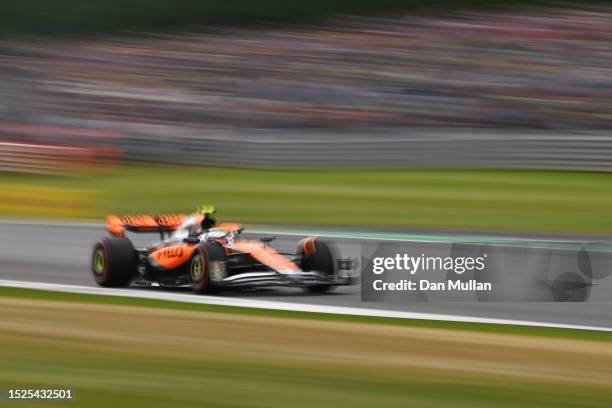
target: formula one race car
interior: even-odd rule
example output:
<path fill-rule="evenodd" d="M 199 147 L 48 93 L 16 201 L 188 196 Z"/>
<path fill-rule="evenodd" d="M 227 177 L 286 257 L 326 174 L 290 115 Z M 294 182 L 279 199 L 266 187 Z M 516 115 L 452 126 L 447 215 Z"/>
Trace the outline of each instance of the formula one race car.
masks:
<path fill-rule="evenodd" d="M 197 293 L 212 293 L 222 288 L 237 287 L 290 286 L 301 287 L 312 292 L 324 292 L 336 286 L 354 284 L 354 261 L 348 258 L 340 259 L 335 257 L 334 246 L 315 237 L 308 237 L 298 242 L 296 253 L 282 254 L 268 245 L 275 237 L 264 237 L 257 241 L 238 239 L 244 228 L 238 224 L 221 224 L 209 229 L 201 229 L 204 215 L 196 214 L 191 216 L 181 215 L 156 216 L 148 215 L 123 217 L 111 215 L 107 219 L 107 229 L 111 236 L 99 240 L 94 247 L 92 261 L 92 271 L 97 284 L 106 287 L 126 287 L 131 284 L 151 286 L 190 287 Z M 131 240 L 125 237 L 125 231 L 138 232 L 158 232 L 162 241 L 147 248 L 134 248 Z"/>

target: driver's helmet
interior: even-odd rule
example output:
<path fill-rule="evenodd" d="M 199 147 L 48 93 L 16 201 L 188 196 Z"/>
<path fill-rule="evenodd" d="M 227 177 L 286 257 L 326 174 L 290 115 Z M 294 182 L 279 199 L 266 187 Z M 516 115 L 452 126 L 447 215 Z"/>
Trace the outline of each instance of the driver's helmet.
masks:
<path fill-rule="evenodd" d="M 199 207 L 198 207 L 195 212 L 197 214 L 208 215 L 212 215 L 214 214 L 216 210 L 214 206 L 212 205 L 203 205 Z"/>

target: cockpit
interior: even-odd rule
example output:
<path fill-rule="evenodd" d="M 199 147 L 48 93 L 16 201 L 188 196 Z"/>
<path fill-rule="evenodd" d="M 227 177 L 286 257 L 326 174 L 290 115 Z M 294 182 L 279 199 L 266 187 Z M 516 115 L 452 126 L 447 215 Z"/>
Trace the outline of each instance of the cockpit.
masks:
<path fill-rule="evenodd" d="M 226 238 L 230 240 L 240 233 L 244 228 L 238 224 L 221 224 L 214 228 L 207 230 L 203 230 L 202 225 L 203 215 L 193 215 L 184 221 L 174 232 L 169 239 L 175 241 L 183 240 L 189 237 L 196 237 L 203 241 L 214 240 Z"/>

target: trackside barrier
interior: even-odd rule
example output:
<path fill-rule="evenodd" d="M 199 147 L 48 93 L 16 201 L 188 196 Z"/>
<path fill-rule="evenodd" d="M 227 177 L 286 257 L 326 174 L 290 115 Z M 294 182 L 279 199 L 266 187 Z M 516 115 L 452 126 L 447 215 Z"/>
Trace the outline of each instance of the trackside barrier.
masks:
<path fill-rule="evenodd" d="M 114 130 L 84 128 L 3 122 L 0 125 L 0 171 L 61 174 L 72 174 L 92 169 L 113 167 L 117 165 L 122 155 L 119 139 L 119 132 Z"/>
<path fill-rule="evenodd" d="M 314 130 L 278 129 L 264 129 L 198 134 L 190 130 L 161 130 L 145 134 L 125 133 L 121 141 L 126 159 L 136 161 L 255 168 L 442 168 L 475 169 L 483 168 L 540 169 L 594 171 L 612 171 L 612 132 L 604 131 L 577 132 L 434 129 Z"/>
<path fill-rule="evenodd" d="M 0 171 L 35 173 L 39 173 L 60 174 L 81 172 L 93 167 L 104 166 L 110 165 L 114 160 L 108 160 L 115 155 L 108 151 L 102 152 L 98 149 L 93 148 L 71 147 L 0 142 Z"/>

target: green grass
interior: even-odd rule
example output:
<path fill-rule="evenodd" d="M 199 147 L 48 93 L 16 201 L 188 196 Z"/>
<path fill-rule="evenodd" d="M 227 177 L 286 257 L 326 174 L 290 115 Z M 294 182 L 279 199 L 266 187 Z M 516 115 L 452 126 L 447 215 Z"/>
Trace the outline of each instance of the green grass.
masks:
<path fill-rule="evenodd" d="M 581 407 L 608 407 L 610 395 L 605 389 L 509 381 L 485 381 L 443 376 L 437 382 L 433 375 L 419 375 L 418 371 L 403 373 L 390 380 L 377 379 L 379 373 L 360 370 L 326 368 L 324 364 L 318 367 L 280 366 L 267 362 L 252 364 L 246 361 L 209 362 L 198 356 L 192 359 L 156 360 L 155 356 L 114 358 L 93 355 L 72 353 L 85 359 L 83 363 L 76 360 L 63 361 L 60 356 L 55 357 L 58 366 L 45 365 L 42 361 L 26 357 L 16 362 L 13 356 L 0 370 L 0 379 L 7 370 L 32 387 L 40 387 L 40 381 L 60 387 L 70 384 L 75 390 L 76 400 L 73 404 L 78 407 L 145 407 L 149 408 L 187 406 L 236 408 L 253 407 L 294 407 L 298 408 L 331 407 L 369 408 L 374 407 L 487 407 L 536 407 L 540 408 Z M 48 403 L 35 404 L 19 403 L 19 407 L 56 405 Z M 36 355 L 42 354 L 33 347 L 29 351 Z"/>
<path fill-rule="evenodd" d="M 462 330 L 481 332 L 570 339 L 612 342 L 612 333 L 565 329 L 510 325 L 496 324 L 472 323 L 426 320 L 374 317 L 288 311 L 213 305 L 113 296 L 78 294 L 39 290 L 4 287 L 0 286 L 0 298 L 6 297 L 41 300 L 61 301 L 79 303 L 103 304 L 192 311 L 237 314 L 242 315 L 305 319 L 327 321 L 372 324 L 441 329 Z"/>
<path fill-rule="evenodd" d="M 26 176 L 0 173 L 0 199 L 18 187 L 58 188 L 57 192 L 89 192 L 93 198 L 92 208 L 75 208 L 71 215 L 76 218 L 104 217 L 106 213 L 188 212 L 202 203 L 213 203 L 218 207 L 220 220 L 254 224 L 309 226 L 333 226 L 384 229 L 423 229 L 612 234 L 612 174 L 540 171 L 360 170 L 299 171 L 287 170 L 251 170 L 184 167 L 141 166 L 123 168 L 111 174 L 76 177 Z M 0 202 L 0 216 L 51 217 L 61 211 L 45 201 L 37 208 L 21 196 L 25 206 L 12 206 L 9 212 Z"/>
<path fill-rule="evenodd" d="M 0 322 L 0 387 L 74 388 L 76 401 L 65 406 L 92 407 L 150 407 L 195 406 L 237 408 L 252 407 L 453 407 L 607 407 L 612 397 L 609 387 L 611 357 L 605 343 L 591 341 L 598 338 L 591 332 L 565 338 L 538 338 L 538 329 L 525 328 L 525 333 L 477 332 L 474 325 L 438 326 L 413 326 L 392 327 L 360 319 L 345 320 L 319 316 L 304 321 L 305 314 L 295 314 L 249 311 L 249 316 L 240 316 L 246 310 L 160 302 L 154 305 L 149 301 L 9 289 L 0 289 L 3 317 Z M 22 407 L 46 406 L 50 403 L 31 404 L 24 401 Z M 100 304 L 108 300 L 115 306 Z"/>

